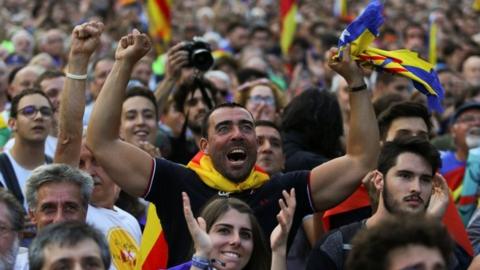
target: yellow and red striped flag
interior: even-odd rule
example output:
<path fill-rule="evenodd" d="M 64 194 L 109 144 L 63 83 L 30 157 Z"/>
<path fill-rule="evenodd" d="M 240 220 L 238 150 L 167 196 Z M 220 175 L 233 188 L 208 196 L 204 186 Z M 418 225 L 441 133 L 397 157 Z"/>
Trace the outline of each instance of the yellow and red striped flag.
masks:
<path fill-rule="evenodd" d="M 429 62 L 435 67 L 437 63 L 437 36 L 438 28 L 437 24 L 435 20 L 436 18 L 431 14 L 429 19 L 430 23 L 429 28 Z"/>
<path fill-rule="evenodd" d="M 281 28 L 280 41 L 281 48 L 284 55 L 286 55 L 293 41 L 296 29 L 296 17 L 298 6 L 295 0 L 281 0 L 280 5 L 280 24 Z"/>
<path fill-rule="evenodd" d="M 168 260 L 168 245 L 164 235 L 160 220 L 157 215 L 155 206 L 152 202 L 148 205 L 147 218 L 146 223 L 142 237 L 139 262 L 137 265 L 137 269 L 145 270 L 160 269 L 166 269 Z"/>
<path fill-rule="evenodd" d="M 475 11 L 480 11 L 480 0 L 474 0 L 473 4 L 472 6 Z"/>
<path fill-rule="evenodd" d="M 156 47 L 157 51 L 162 50 L 158 47 L 161 46 L 165 47 L 171 39 L 172 26 L 171 25 L 171 12 L 172 0 L 146 0 L 146 7 L 149 19 L 149 33 L 153 40 Z"/>
<path fill-rule="evenodd" d="M 348 17 L 347 6 L 347 0 L 335 0 L 334 7 L 334 16 L 337 17 L 344 19 Z"/>

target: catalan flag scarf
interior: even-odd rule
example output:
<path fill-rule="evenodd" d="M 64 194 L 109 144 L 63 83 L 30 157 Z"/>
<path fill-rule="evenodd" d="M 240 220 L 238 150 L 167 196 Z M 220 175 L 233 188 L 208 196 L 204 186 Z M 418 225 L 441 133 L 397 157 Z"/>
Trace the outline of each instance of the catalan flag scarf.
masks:
<path fill-rule="evenodd" d="M 255 165 L 250 174 L 245 180 L 239 183 L 232 182 L 226 178 L 215 169 L 211 160 L 210 156 L 206 155 L 204 152 L 200 151 L 194 157 L 186 166 L 194 171 L 195 171 L 200 178 L 204 183 L 210 187 L 221 191 L 234 193 L 235 192 L 239 192 L 250 189 L 254 189 L 262 186 L 265 182 L 269 180 L 269 175 L 259 167 Z"/>

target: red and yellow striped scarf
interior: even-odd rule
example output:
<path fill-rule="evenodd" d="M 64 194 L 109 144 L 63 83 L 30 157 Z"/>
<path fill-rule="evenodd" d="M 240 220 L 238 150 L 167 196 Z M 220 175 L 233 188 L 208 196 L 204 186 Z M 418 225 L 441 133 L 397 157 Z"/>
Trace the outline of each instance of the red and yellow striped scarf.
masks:
<path fill-rule="evenodd" d="M 228 192 L 239 192 L 250 189 L 254 189 L 259 187 L 263 185 L 270 178 L 266 172 L 259 167 L 255 165 L 250 174 L 245 180 L 239 183 L 232 182 L 226 178 L 215 169 L 211 160 L 210 156 L 201 151 L 195 155 L 195 156 L 186 166 L 194 171 L 195 171 L 200 178 L 204 183 L 210 187 L 221 191 Z"/>

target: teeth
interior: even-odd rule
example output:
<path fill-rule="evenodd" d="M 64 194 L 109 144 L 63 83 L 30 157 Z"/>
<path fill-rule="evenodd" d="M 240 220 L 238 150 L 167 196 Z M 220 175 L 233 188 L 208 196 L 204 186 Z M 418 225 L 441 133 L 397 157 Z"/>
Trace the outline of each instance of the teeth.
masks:
<path fill-rule="evenodd" d="M 239 256 L 239 254 L 231 252 L 223 252 L 224 255 L 228 257 L 234 258 L 238 258 Z"/>
<path fill-rule="evenodd" d="M 234 154 L 238 153 L 242 154 L 246 152 L 242 149 L 235 149 L 230 152 L 230 153 Z"/>
<path fill-rule="evenodd" d="M 137 135 L 143 136 L 147 134 L 147 132 L 145 131 L 138 131 L 134 133 Z"/>

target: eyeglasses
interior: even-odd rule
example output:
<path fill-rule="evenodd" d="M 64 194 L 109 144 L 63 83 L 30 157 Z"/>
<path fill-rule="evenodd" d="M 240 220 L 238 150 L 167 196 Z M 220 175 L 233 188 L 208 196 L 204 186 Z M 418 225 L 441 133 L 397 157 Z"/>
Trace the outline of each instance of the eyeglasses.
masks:
<path fill-rule="evenodd" d="M 18 110 L 17 113 L 19 113 L 28 118 L 32 118 L 39 112 L 43 115 L 41 116 L 51 117 L 53 114 L 53 112 L 52 108 L 45 106 L 38 108 L 32 105 L 30 105 Z"/>
<path fill-rule="evenodd" d="M 275 105 L 275 99 L 271 96 L 266 96 L 254 95 L 249 98 L 249 101 L 257 105 L 262 103 L 263 102 L 268 105 L 273 106 Z"/>

